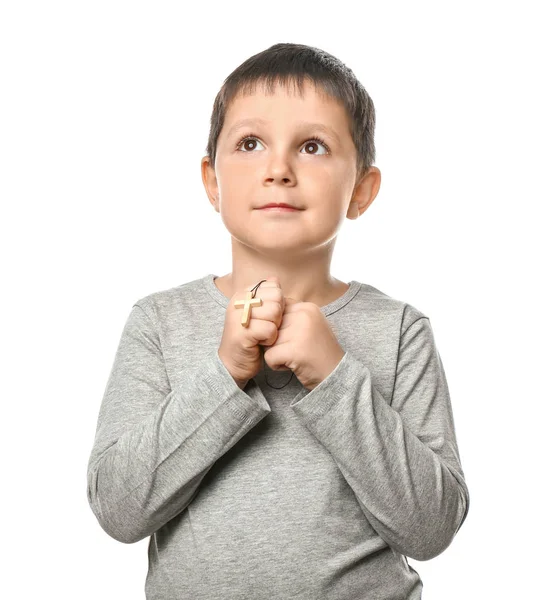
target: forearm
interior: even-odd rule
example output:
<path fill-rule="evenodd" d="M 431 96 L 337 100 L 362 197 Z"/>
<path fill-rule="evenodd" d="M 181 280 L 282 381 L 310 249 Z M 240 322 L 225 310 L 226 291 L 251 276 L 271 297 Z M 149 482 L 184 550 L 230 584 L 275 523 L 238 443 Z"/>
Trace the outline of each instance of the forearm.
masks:
<path fill-rule="evenodd" d="M 188 506 L 205 475 L 214 463 L 270 412 L 270 408 L 258 388 L 253 388 L 252 397 L 240 389 L 214 354 L 200 371 L 189 379 L 184 385 L 173 391 L 146 417 L 128 428 L 108 446 L 109 440 L 99 438 L 92 453 L 88 470 L 88 497 L 91 507 L 103 529 L 114 538 L 126 543 L 133 543 L 151 534 Z M 127 399 L 113 400 L 124 407 Z"/>
<path fill-rule="evenodd" d="M 292 407 L 306 426 L 331 454 L 354 492 L 366 516 L 378 534 L 399 552 L 418 560 L 426 560 L 442 552 L 450 543 L 465 514 L 468 492 L 456 476 L 462 477 L 460 463 L 449 452 L 449 460 L 445 460 L 414 433 L 398 412 L 390 406 L 375 387 L 369 370 L 351 355 L 347 353 L 333 374 L 311 392 L 301 394 L 292 403 Z M 429 441 L 436 446 L 443 442 L 443 436 Z"/>

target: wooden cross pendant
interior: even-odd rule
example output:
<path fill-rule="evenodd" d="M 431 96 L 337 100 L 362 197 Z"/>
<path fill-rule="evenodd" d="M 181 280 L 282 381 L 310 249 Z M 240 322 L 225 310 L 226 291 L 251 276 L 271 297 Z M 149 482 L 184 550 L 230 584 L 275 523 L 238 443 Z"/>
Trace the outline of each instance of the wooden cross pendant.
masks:
<path fill-rule="evenodd" d="M 243 327 L 248 327 L 251 315 L 251 311 L 252 307 L 262 306 L 262 298 L 252 298 L 252 291 L 247 291 L 245 300 L 238 300 L 234 302 L 235 308 L 243 308 L 244 310 L 242 317 L 241 323 Z"/>

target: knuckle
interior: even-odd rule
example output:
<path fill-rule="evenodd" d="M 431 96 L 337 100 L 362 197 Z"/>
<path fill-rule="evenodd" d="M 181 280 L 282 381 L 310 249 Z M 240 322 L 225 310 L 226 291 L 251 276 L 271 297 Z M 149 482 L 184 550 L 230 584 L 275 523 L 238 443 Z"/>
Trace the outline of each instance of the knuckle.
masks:
<path fill-rule="evenodd" d="M 266 333 L 267 331 L 268 335 L 274 335 L 277 329 L 276 324 L 270 321 L 266 321 Z"/>
<path fill-rule="evenodd" d="M 273 313 L 273 314 L 277 315 L 282 313 L 283 308 L 281 299 L 277 300 L 275 300 L 271 301 L 271 309 Z"/>

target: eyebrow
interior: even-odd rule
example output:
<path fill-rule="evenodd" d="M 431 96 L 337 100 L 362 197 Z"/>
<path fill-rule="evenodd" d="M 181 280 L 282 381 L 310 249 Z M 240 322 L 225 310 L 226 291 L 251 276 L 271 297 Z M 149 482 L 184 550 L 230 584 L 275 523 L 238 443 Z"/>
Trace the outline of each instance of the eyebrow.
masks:
<path fill-rule="evenodd" d="M 333 128 L 325 124 L 302 121 L 296 123 L 296 127 L 315 129 L 333 137 L 341 145 L 341 141 L 339 136 Z M 230 137 L 240 129 L 245 126 L 256 125 L 265 125 L 271 122 L 265 119 L 255 117 L 253 118 L 248 118 L 240 120 L 231 127 L 227 135 L 228 139 Z"/>

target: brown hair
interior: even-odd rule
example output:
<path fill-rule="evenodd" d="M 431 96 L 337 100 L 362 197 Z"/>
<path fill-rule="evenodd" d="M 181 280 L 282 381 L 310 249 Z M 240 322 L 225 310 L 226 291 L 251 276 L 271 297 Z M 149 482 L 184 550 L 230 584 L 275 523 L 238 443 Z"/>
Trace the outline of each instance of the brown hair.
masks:
<path fill-rule="evenodd" d="M 215 167 L 217 141 L 223 126 L 228 106 L 238 93 L 252 93 L 259 82 L 266 84 L 268 92 L 273 93 L 276 83 L 284 84 L 296 83 L 300 96 L 303 92 L 303 84 L 306 79 L 314 84 L 316 89 L 320 90 L 342 103 L 346 110 L 351 124 L 351 136 L 357 151 L 357 180 L 361 179 L 375 160 L 374 132 L 375 128 L 375 109 L 372 99 L 352 71 L 337 58 L 320 49 L 301 44 L 287 43 L 278 43 L 249 58 L 234 70 L 225 80 L 215 99 L 210 122 L 210 129 L 206 152 L 209 157 L 211 166 Z"/>

